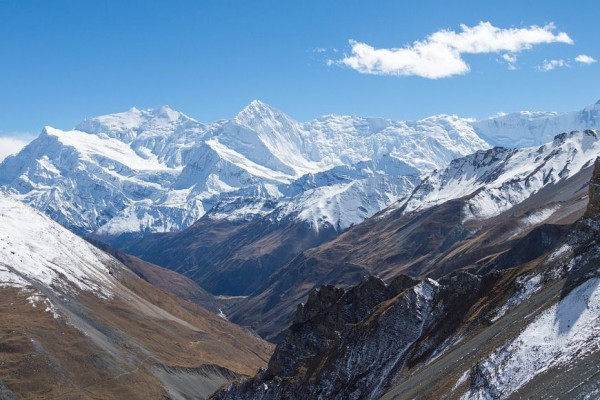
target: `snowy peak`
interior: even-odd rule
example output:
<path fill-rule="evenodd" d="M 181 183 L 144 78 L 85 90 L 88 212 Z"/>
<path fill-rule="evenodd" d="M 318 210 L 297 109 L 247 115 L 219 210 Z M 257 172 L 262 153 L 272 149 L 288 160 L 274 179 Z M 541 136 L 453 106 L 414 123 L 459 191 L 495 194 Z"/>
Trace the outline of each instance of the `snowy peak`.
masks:
<path fill-rule="evenodd" d="M 157 109 L 153 110 L 153 113 L 159 117 L 171 121 L 176 121 L 180 119 L 181 118 L 186 118 L 191 119 L 184 114 L 178 111 L 173 109 L 168 105 L 163 105 Z"/>
<path fill-rule="evenodd" d="M 257 155 L 264 154 L 289 167 L 281 169 L 277 166 L 278 170 L 296 177 L 308 172 L 317 170 L 317 166 L 307 160 L 304 156 L 305 151 L 304 146 L 303 134 L 300 124 L 283 113 L 255 99 L 233 119 L 231 124 L 223 126 L 223 135 L 237 151 L 252 159 Z M 240 129 L 236 126 L 241 126 L 247 128 L 246 130 Z"/>
<path fill-rule="evenodd" d="M 506 147 L 525 147 L 539 145 L 550 141 L 557 133 L 577 130 L 582 131 L 589 129 L 600 129 L 600 105 L 596 103 L 576 112 L 538 112 L 524 111 L 513 113 L 478 121 L 473 124 L 476 131 L 491 144 Z"/>
<path fill-rule="evenodd" d="M 254 100 L 241 110 L 233 120 L 239 124 L 251 126 L 265 120 L 290 119 L 287 115 L 259 100 Z"/>
<path fill-rule="evenodd" d="M 169 134 L 175 132 L 178 128 L 183 126 L 190 127 L 197 125 L 198 128 L 204 126 L 188 116 L 166 105 L 155 109 L 140 110 L 135 107 L 126 112 L 107 115 L 86 119 L 76 126 L 76 129 L 85 132 L 92 134 L 103 134 L 120 140 L 126 143 L 131 143 L 142 133 Z"/>
<path fill-rule="evenodd" d="M 264 140 L 268 140 L 270 136 L 285 140 L 297 141 L 299 139 L 296 136 L 300 128 L 299 123 L 294 120 L 282 112 L 258 100 L 254 100 L 240 112 L 239 112 L 232 122 L 249 128 L 255 131 L 262 136 Z"/>
<path fill-rule="evenodd" d="M 434 172 L 420 185 L 406 202 L 397 206 L 405 206 L 404 212 L 426 209 L 449 200 L 463 198 L 467 199 L 464 214 L 464 219 L 485 219 L 496 216 L 525 200 L 545 186 L 565 180 L 591 165 L 600 154 L 599 131 L 587 130 L 582 132 L 576 131 L 557 135 L 553 141 L 542 146 L 520 149 L 495 148 L 455 160 L 446 168 Z"/>
<path fill-rule="evenodd" d="M 265 115 L 270 113 L 274 113 L 278 112 L 265 103 L 257 99 L 254 99 L 246 106 L 240 111 L 236 117 L 242 119 L 246 116 L 257 115 Z"/>
<path fill-rule="evenodd" d="M 0 183 L 21 200 L 36 207 L 76 232 L 117 235 L 121 233 L 164 232 L 181 230 L 219 204 L 226 204 L 232 215 L 248 215 L 247 201 L 239 201 L 247 193 L 263 193 L 252 197 L 250 203 L 257 205 L 257 216 L 275 208 L 261 206 L 275 199 L 257 188 L 264 184 L 274 188 L 268 193 L 277 193 L 278 208 L 306 221 L 326 221 L 329 225 L 342 228 L 358 222 L 404 196 L 414 185 L 418 175 L 446 165 L 453 159 L 488 147 L 466 120 L 450 116 L 439 116 L 412 122 L 345 116 L 331 116 L 301 123 L 260 101 L 253 101 L 233 119 L 204 125 L 167 106 L 151 110 L 132 109 L 128 111 L 83 120 L 72 132 L 48 128 L 22 152 L 0 164 Z M 347 213 L 352 207 L 359 211 Z M 344 220 L 346 214 L 355 216 Z M 305 175 L 313 178 L 302 180 Z"/>

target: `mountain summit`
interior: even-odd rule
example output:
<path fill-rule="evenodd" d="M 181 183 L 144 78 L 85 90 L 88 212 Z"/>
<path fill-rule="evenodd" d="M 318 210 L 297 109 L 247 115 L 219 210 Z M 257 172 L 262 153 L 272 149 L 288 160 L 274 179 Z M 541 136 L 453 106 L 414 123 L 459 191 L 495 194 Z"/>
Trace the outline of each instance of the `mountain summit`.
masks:
<path fill-rule="evenodd" d="M 284 118 L 289 119 L 286 115 L 272 107 L 263 102 L 259 100 L 253 100 L 245 107 L 240 111 L 234 119 L 237 122 L 241 124 L 256 122 L 260 123 L 261 120 L 270 119 Z"/>
<path fill-rule="evenodd" d="M 0 166 L 0 185 L 23 201 L 43 211 L 62 224 L 79 233 L 113 237 L 124 235 L 178 231 L 187 227 L 218 205 L 229 209 L 228 218 L 252 218 L 277 209 L 277 218 L 281 219 L 292 214 L 319 229 L 321 223 L 339 230 L 361 220 L 410 192 L 413 187 L 409 180 L 397 178 L 398 169 L 380 161 L 385 157 L 404 165 L 411 175 L 427 172 L 442 167 L 453 159 L 487 147 L 467 121 L 454 117 L 440 117 L 408 122 L 345 116 L 329 116 L 302 123 L 255 99 L 233 119 L 203 124 L 167 106 L 150 110 L 131 109 L 126 112 L 85 119 L 74 130 L 65 131 L 48 127 L 16 156 L 8 157 Z M 369 210 L 344 221 L 344 213 L 332 209 L 335 205 L 325 200 L 332 196 L 340 198 L 350 207 Z M 253 192 L 252 208 L 238 200 L 248 197 Z M 375 170 L 360 167 L 366 161 L 380 166 Z M 302 195 L 311 190 L 310 201 Z"/>
<path fill-rule="evenodd" d="M 201 129 L 203 125 L 188 116 L 166 105 L 155 109 L 141 110 L 133 107 L 129 111 L 86 119 L 77 125 L 75 129 L 92 134 L 104 134 L 134 146 L 133 142 L 141 135 L 147 135 L 156 136 L 175 133 L 182 129 L 189 131 Z"/>

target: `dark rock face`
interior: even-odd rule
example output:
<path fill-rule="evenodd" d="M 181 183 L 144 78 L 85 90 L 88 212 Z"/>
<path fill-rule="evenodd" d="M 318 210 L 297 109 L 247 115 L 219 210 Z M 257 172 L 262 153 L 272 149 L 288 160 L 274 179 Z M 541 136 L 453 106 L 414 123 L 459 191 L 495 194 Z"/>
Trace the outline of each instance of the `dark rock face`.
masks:
<path fill-rule="evenodd" d="M 569 230 L 569 226 L 545 224 L 535 228 L 529 233 L 515 243 L 512 248 L 504 253 L 483 269 L 479 271 L 483 273 L 495 270 L 502 270 L 515 267 L 522 264 L 529 262 L 539 257 L 561 243 L 567 235 Z"/>
<path fill-rule="evenodd" d="M 348 324 L 355 324 L 361 321 L 375 306 L 393 296 L 394 292 L 379 279 L 374 277 L 370 277 L 348 291 L 329 285 L 324 286 L 310 293 L 306 304 L 298 306 L 292 325 L 285 334 L 282 342 L 278 347 L 269 364 L 269 372 L 275 376 L 288 377 L 309 374 L 319 367 L 306 360 L 318 360 L 319 355 L 323 354 L 335 347 L 339 342 L 341 333 Z"/>
<path fill-rule="evenodd" d="M 585 216 L 589 218 L 598 218 L 600 215 L 600 157 L 595 162 L 594 170 L 592 178 L 589 184 L 589 201 L 588 206 L 586 210 Z"/>
<path fill-rule="evenodd" d="M 269 368 L 250 380 L 232 385 L 214 396 L 219 399 L 375 399 L 382 395 L 394 378 L 403 368 L 432 353 L 448 336 L 460 321 L 465 311 L 478 299 L 482 279 L 467 273 L 459 273 L 453 278 L 451 286 L 443 286 L 432 280 L 418 281 L 406 276 L 400 276 L 387 285 L 377 277 L 369 277 L 359 284 L 347 290 L 336 288 L 329 285 L 312 292 L 306 304 L 298 307 L 293 323 L 278 346 L 269 364 Z"/>
<path fill-rule="evenodd" d="M 298 307 L 294 322 L 277 348 L 268 368 L 263 370 L 254 378 L 232 384 L 212 397 L 216 399 L 385 399 L 407 398 L 459 398 L 462 393 L 486 393 L 493 398 L 509 397 L 494 377 L 500 373 L 487 361 L 493 351 L 507 345 L 548 307 L 590 279 L 597 279 L 600 253 L 597 243 L 599 229 L 596 219 L 584 218 L 574 226 L 568 238 L 559 245 L 573 250 L 539 257 L 535 269 L 531 263 L 479 276 L 461 270 L 444 280 L 448 285 L 441 285 L 429 279 L 418 281 L 402 275 L 387 286 L 377 278 L 370 277 L 348 290 L 325 286 L 311 294 L 306 304 Z M 589 351 L 563 368 L 545 370 L 530 383 L 520 388 L 532 398 L 538 398 L 549 382 L 566 375 L 566 383 L 558 385 L 563 398 L 572 389 L 580 393 L 596 393 L 593 385 L 582 386 L 597 369 L 590 361 L 599 355 L 596 343 L 590 343 Z M 537 287 L 526 296 L 518 289 L 524 287 L 523 276 L 537 276 Z M 595 369 L 582 375 L 571 373 L 571 367 L 586 370 L 591 364 Z M 502 310 L 509 310 L 506 316 L 489 319 Z M 517 302 L 510 302 L 517 297 L 521 299 Z"/>

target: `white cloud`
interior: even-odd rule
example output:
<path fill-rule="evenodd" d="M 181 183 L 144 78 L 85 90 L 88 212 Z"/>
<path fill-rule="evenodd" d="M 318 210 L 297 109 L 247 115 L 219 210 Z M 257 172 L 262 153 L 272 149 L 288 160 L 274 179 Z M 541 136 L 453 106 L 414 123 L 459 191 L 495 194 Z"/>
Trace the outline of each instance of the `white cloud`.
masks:
<path fill-rule="evenodd" d="M 517 68 L 516 69 L 517 56 L 514 54 L 503 54 L 502 57 L 503 60 L 507 63 L 509 71 L 510 70 L 516 70 Z"/>
<path fill-rule="evenodd" d="M 576 62 L 588 65 L 595 63 L 597 60 L 590 56 L 583 54 L 579 55 L 575 58 L 575 60 Z"/>
<path fill-rule="evenodd" d="M 13 137 L 0 137 L 0 162 L 6 158 L 9 155 L 18 153 L 19 151 L 31 141 L 32 137 L 26 137 L 21 138 Z"/>
<path fill-rule="evenodd" d="M 462 54 L 498 53 L 502 52 L 517 53 L 531 48 L 536 45 L 556 42 L 572 44 L 572 39 L 564 32 L 555 33 L 555 26 L 551 24 L 542 27 L 533 25 L 527 28 L 515 28 L 503 29 L 495 27 L 489 22 L 481 22 L 472 28 L 461 24 L 461 31 L 441 30 L 429 35 L 424 41 L 416 41 L 412 45 L 401 48 L 377 49 L 367 44 L 353 40 L 349 40 L 352 54 L 336 62 L 347 66 L 361 73 L 379 75 L 407 76 L 412 75 L 431 79 L 435 79 L 468 73 L 471 67 L 462 59 Z"/>
<path fill-rule="evenodd" d="M 569 67 L 570 66 L 568 62 L 562 59 L 553 59 L 549 60 L 545 60 L 542 64 L 537 67 L 541 71 L 547 72 L 553 70 L 557 68 L 565 67 Z"/>

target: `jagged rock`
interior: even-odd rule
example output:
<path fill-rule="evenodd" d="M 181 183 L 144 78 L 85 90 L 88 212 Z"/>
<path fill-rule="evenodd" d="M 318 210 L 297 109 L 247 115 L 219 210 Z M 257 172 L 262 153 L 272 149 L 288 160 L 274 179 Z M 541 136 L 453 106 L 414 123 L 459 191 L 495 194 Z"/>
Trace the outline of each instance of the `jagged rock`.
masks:
<path fill-rule="evenodd" d="M 326 352 L 338 344 L 341 334 L 348 324 L 355 324 L 362 320 L 377 305 L 393 296 L 394 292 L 379 278 L 370 276 L 353 288 L 346 290 L 329 285 L 323 286 L 310 294 L 305 305 L 299 305 L 292 325 L 285 334 L 282 342 L 277 348 L 269 364 L 269 372 L 275 376 L 286 377 L 297 376 L 302 371 L 310 372 L 314 367 L 308 360 Z"/>
<path fill-rule="evenodd" d="M 328 286 L 312 294 L 275 353 L 278 369 L 270 367 L 265 373 L 243 384 L 236 384 L 215 396 L 220 399 L 314 399 L 438 398 L 445 394 L 453 398 L 495 398 L 507 398 L 523 388 L 538 396 L 541 392 L 529 383 L 540 376 L 541 388 L 547 383 L 547 376 L 569 376 L 565 386 L 586 393 L 588 377 L 596 376 L 597 367 L 584 377 L 575 376 L 570 367 L 588 368 L 598 356 L 598 331 L 593 327 L 598 318 L 598 259 L 600 255 L 597 242 L 600 189 L 600 161 L 598 161 L 590 183 L 588 212 L 577 223 L 560 227 L 550 225 L 531 230 L 506 248 L 493 248 L 477 257 L 493 260 L 489 273 L 483 274 L 479 267 L 487 262 L 464 264 L 466 269 L 450 271 L 441 285 L 429 279 L 418 281 L 406 276 L 397 277 L 387 286 L 372 277 L 345 291 Z M 584 171 L 589 178 L 591 159 L 576 163 L 545 165 L 555 154 L 550 154 L 541 165 L 561 178 Z M 598 141 L 594 131 L 558 135 L 556 152 L 565 152 L 566 143 L 576 139 L 587 146 Z M 580 199 L 585 197 L 580 191 L 586 182 L 579 176 L 573 181 Z M 526 222 L 533 215 L 523 209 L 516 216 Z M 542 169 L 538 169 L 523 178 L 527 184 Z M 284 375 L 279 373 L 285 369 L 286 360 L 295 366 Z M 580 154 L 580 149 L 573 145 L 568 154 Z M 584 204 L 578 204 L 579 216 L 583 213 Z M 311 352 L 305 351 L 305 343 L 313 346 Z M 526 156 L 532 160 L 543 152 Z M 589 322 L 577 325 L 580 317 Z M 568 391 L 558 387 L 565 398 Z M 562 342 L 569 356 L 562 353 Z"/>
<path fill-rule="evenodd" d="M 294 324 L 301 324 L 308 321 L 327 310 L 341 298 L 345 293 L 344 289 L 334 287 L 333 285 L 325 285 L 318 289 L 317 289 L 310 293 L 307 302 L 299 305 L 294 320 Z"/>
<path fill-rule="evenodd" d="M 593 174 L 589 184 L 589 201 L 588 206 L 586 210 L 585 216 L 589 218 L 597 218 L 600 214 L 600 158 L 597 158 L 595 162 Z"/>
<path fill-rule="evenodd" d="M 481 278 L 465 271 L 461 271 L 452 278 L 449 287 L 452 293 L 463 296 L 468 295 L 472 295 L 476 294 L 479 289 L 481 282 Z"/>
<path fill-rule="evenodd" d="M 370 277 L 348 290 L 337 289 L 331 286 L 325 286 L 311 294 L 306 304 L 298 309 L 297 317 L 274 353 L 268 369 L 251 380 L 232 385 L 214 396 L 218 399 L 311 399 L 315 398 L 340 399 L 379 398 L 393 377 L 409 360 L 414 354 L 413 347 L 429 330 L 435 330 L 434 325 L 447 310 L 445 302 L 439 300 L 449 296 L 441 294 L 449 290 L 432 280 L 416 281 L 408 277 L 400 277 L 394 280 L 394 285 L 385 285 L 379 278 Z M 458 294 L 472 290 L 479 280 L 467 273 L 457 279 Z M 433 340 L 424 347 L 435 346 L 440 342 Z"/>

